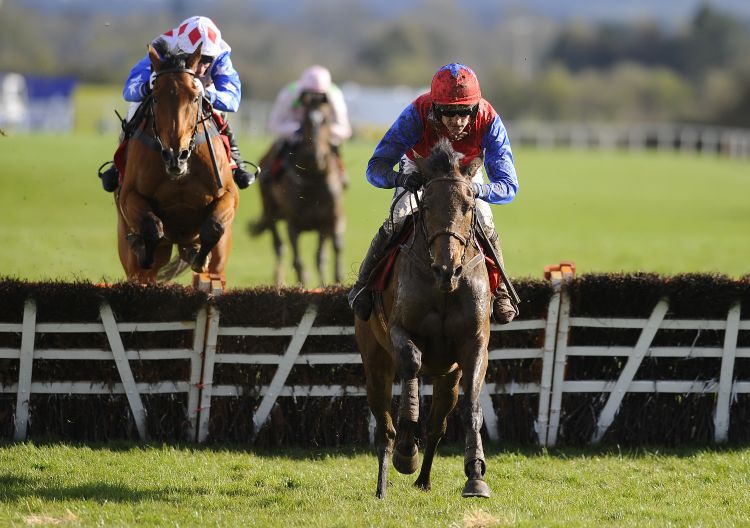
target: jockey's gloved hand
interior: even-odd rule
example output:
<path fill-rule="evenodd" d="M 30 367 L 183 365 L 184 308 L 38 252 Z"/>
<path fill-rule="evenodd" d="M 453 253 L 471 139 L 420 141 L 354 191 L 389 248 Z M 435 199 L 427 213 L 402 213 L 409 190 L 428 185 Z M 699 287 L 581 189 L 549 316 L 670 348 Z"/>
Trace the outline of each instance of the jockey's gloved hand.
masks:
<path fill-rule="evenodd" d="M 157 77 L 157 73 L 153 70 L 149 77 L 148 90 L 149 92 L 153 91 L 153 88 Z"/>
<path fill-rule="evenodd" d="M 421 173 L 417 171 L 408 173 L 399 172 L 396 182 L 397 186 L 403 188 L 412 193 L 416 193 L 423 185 L 423 177 Z"/>
<path fill-rule="evenodd" d="M 481 195 L 482 185 L 476 182 L 472 182 L 472 187 L 474 195 L 475 198 Z"/>
<path fill-rule="evenodd" d="M 194 77 L 193 81 L 196 88 L 197 89 L 199 90 L 201 98 L 206 97 L 205 88 L 203 84 L 200 79 Z"/>

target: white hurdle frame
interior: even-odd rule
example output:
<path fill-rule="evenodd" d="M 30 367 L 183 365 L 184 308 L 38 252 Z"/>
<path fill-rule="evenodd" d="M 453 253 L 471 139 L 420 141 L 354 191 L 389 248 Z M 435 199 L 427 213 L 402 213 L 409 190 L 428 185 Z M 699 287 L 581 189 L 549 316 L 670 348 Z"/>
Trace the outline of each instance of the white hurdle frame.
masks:
<path fill-rule="evenodd" d="M 555 369 L 550 410 L 550 424 L 546 446 L 556 446 L 562 409 L 562 396 L 566 393 L 609 393 L 609 397 L 598 417 L 591 443 L 596 444 L 600 442 L 615 419 L 626 393 L 671 393 L 678 394 L 701 393 L 718 393 L 714 414 L 714 441 L 718 443 L 726 442 L 728 437 L 730 404 L 733 395 L 750 393 L 750 381 L 737 381 L 733 379 L 735 358 L 750 358 L 750 348 L 737 347 L 738 331 L 750 329 L 750 320 L 740 321 L 740 303 L 736 302 L 729 308 L 726 320 L 666 319 L 669 307 L 667 299 L 662 299 L 657 303 L 648 319 L 630 318 L 570 317 L 570 297 L 567 288 L 563 288 L 560 317 L 555 355 Z M 645 357 L 659 357 L 690 358 L 701 357 L 721 359 L 720 379 L 699 380 L 643 380 L 633 381 L 634 376 Z M 628 358 L 617 380 L 595 380 L 565 381 L 564 376 L 568 356 L 616 356 Z M 642 329 L 635 347 L 613 346 L 570 346 L 567 341 L 572 327 L 583 327 L 617 329 Z M 725 330 L 723 347 L 654 347 L 651 342 L 660 329 L 677 330 Z"/>
<path fill-rule="evenodd" d="M 195 321 L 169 322 L 117 322 L 109 305 L 105 301 L 100 307 L 101 323 L 36 323 L 36 302 L 29 298 L 25 303 L 22 324 L 0 323 L 0 333 L 22 333 L 21 348 L 0 348 L 0 359 L 19 359 L 19 375 L 18 384 L 0 385 L 0 393 L 15 393 L 17 397 L 14 425 L 14 440 L 24 440 L 28 434 L 30 394 L 125 394 L 141 441 L 147 440 L 146 411 L 141 400 L 142 394 L 188 393 L 188 440 L 195 440 L 202 360 L 206 322 L 206 307 L 200 309 Z M 34 359 L 114 361 L 121 379 L 120 383 L 110 384 L 92 381 L 77 381 L 33 382 L 33 363 Z M 135 383 L 129 361 L 138 359 L 155 360 L 190 359 L 190 378 L 186 381 L 164 381 L 157 383 Z M 127 332 L 156 332 L 161 331 L 194 331 L 192 349 L 169 349 L 125 350 L 120 334 Z M 110 349 L 38 349 L 34 347 L 35 336 L 42 333 L 106 333 Z"/>
<path fill-rule="evenodd" d="M 213 380 L 214 365 L 218 363 L 233 364 L 278 365 L 270 384 L 258 388 L 262 398 L 253 419 L 256 434 L 264 426 L 278 397 L 316 397 L 367 396 L 364 385 L 356 387 L 335 385 L 289 386 L 286 381 L 294 364 L 360 364 L 361 359 L 356 347 L 351 352 L 330 354 L 322 353 L 300 354 L 307 336 L 341 336 L 354 334 L 354 326 L 313 326 L 317 313 L 316 304 L 310 303 L 298 325 L 277 328 L 263 327 L 220 327 L 220 313 L 212 307 L 210 311 L 205 352 L 198 434 L 198 443 L 206 442 L 209 434 L 211 399 L 215 397 L 237 397 L 243 395 L 243 387 L 231 385 L 214 385 Z M 520 359 L 539 359 L 543 361 L 541 383 L 505 384 L 485 383 L 480 398 L 486 429 L 490 441 L 499 442 L 497 418 L 491 396 L 503 394 L 540 394 L 536 429 L 540 439 L 546 436 L 555 339 L 560 301 L 561 279 L 553 279 L 553 291 L 548 308 L 547 318 L 514 321 L 507 325 L 491 325 L 491 332 L 543 329 L 545 333 L 543 348 L 495 349 L 487 351 L 489 361 Z M 234 354 L 216 353 L 219 336 L 246 337 L 269 337 L 290 336 L 291 340 L 283 354 Z M 432 384 L 422 384 L 419 391 L 422 396 L 432 396 Z M 393 385 L 393 396 L 400 396 L 400 384 Z"/>
<path fill-rule="evenodd" d="M 141 440 L 147 440 L 146 412 L 140 396 L 147 394 L 188 393 L 188 441 L 204 442 L 208 439 L 212 398 L 242 396 L 243 386 L 214 385 L 214 366 L 219 364 L 277 365 L 270 384 L 258 388 L 261 400 L 254 416 L 255 431 L 261 431 L 279 397 L 366 397 L 363 378 L 361 386 L 321 385 L 286 385 L 294 365 L 359 364 L 361 360 L 357 348 L 341 353 L 301 353 L 308 336 L 349 336 L 354 334 L 354 326 L 314 326 L 318 311 L 314 302 L 309 305 L 297 325 L 273 328 L 257 327 L 221 326 L 221 315 L 210 303 L 200 309 L 195 320 L 175 322 L 117 322 L 109 305 L 104 302 L 100 307 L 101 323 L 38 323 L 36 301 L 29 299 L 24 303 L 22 323 L 0 323 L 0 333 L 21 334 L 20 347 L 0 348 L 0 359 L 19 360 L 18 382 L 0 386 L 0 394 L 15 394 L 14 438 L 21 441 L 28 436 L 30 394 L 125 394 Z M 498 422 L 492 399 L 494 395 L 539 394 L 535 431 L 540 446 L 556 446 L 559 434 L 563 396 L 569 393 L 610 393 L 599 415 L 590 443 L 596 444 L 601 441 L 615 419 L 626 393 L 717 394 L 714 415 L 714 442 L 726 442 L 729 434 L 731 404 L 738 394 L 750 394 L 750 380 L 735 380 L 734 369 L 736 359 L 750 359 L 750 347 L 738 347 L 739 331 L 750 331 L 750 319 L 742 320 L 739 300 L 729 308 L 726 320 L 668 319 L 669 304 L 665 299 L 658 301 L 648 318 L 571 317 L 569 283 L 573 274 L 558 271 L 551 274 L 552 291 L 545 318 L 517 320 L 507 325 L 491 325 L 491 332 L 544 330 L 544 341 L 541 348 L 491 349 L 488 353 L 489 362 L 520 359 L 542 359 L 541 377 L 538 383 L 485 383 L 480 398 L 489 441 L 499 441 Z M 35 359 L 115 361 L 121 382 L 112 384 L 90 381 L 33 382 L 33 367 Z M 693 380 L 634 380 L 634 376 L 645 357 L 714 358 L 721 361 L 719 379 Z M 617 380 L 565 380 L 567 359 L 572 356 L 615 356 L 628 358 Z M 136 383 L 129 364 L 135 359 L 148 360 L 190 359 L 189 380 Z M 125 350 L 121 336 L 127 332 L 157 332 L 161 331 L 193 331 L 192 347 L 176 349 Z M 634 347 L 569 345 L 570 329 L 576 327 L 611 329 L 639 329 L 641 333 Z M 289 337 L 290 341 L 281 354 L 223 354 L 216 349 L 220 336 Z M 654 347 L 653 339 L 662 330 L 724 330 L 723 345 L 710 347 Z M 104 333 L 110 346 L 106 349 L 37 349 L 34 338 L 41 333 Z M 420 395 L 431 396 L 432 385 L 420 386 Z M 393 388 L 393 396 L 401 394 L 398 382 Z"/>

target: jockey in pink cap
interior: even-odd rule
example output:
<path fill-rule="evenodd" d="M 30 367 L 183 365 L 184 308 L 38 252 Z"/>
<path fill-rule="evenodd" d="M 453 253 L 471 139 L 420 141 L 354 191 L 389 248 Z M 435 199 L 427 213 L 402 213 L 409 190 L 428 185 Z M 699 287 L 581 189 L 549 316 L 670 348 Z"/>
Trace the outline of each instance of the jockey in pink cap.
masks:
<path fill-rule="evenodd" d="M 203 92 L 205 97 L 212 105 L 214 109 L 220 112 L 236 112 L 239 108 L 241 97 L 241 84 L 239 76 L 231 63 L 231 48 L 222 38 L 220 30 L 210 18 L 201 16 L 194 16 L 186 19 L 178 26 L 155 38 L 152 44 L 161 39 L 167 43 L 168 49 L 187 54 L 193 53 L 201 45 L 201 60 L 196 72 L 196 84 Z M 133 119 L 141 105 L 150 93 L 154 78 L 148 53 L 132 69 L 125 83 L 123 94 L 124 99 L 130 103 L 128 114 L 123 123 L 123 133 L 120 142 L 128 140 L 128 132 L 133 130 L 140 119 Z M 244 189 L 255 180 L 255 175 L 246 171 L 235 137 L 228 123 L 222 118 L 222 132 L 229 140 L 234 179 L 239 188 Z M 104 189 L 110 193 L 119 186 L 119 177 L 117 169 L 114 165 L 99 173 Z"/>
<path fill-rule="evenodd" d="M 413 161 L 416 156 L 427 157 L 435 144 L 442 138 L 447 138 L 452 144 L 454 150 L 462 155 L 461 164 L 466 165 L 478 156 L 484 156 L 484 166 L 490 183 L 485 183 L 481 167 L 473 177 L 473 187 L 477 202 L 478 219 L 502 267 L 502 255 L 489 204 L 505 204 L 513 201 L 518 189 L 518 182 L 508 135 L 500 117 L 490 103 L 482 98 L 478 79 L 472 69 L 460 63 L 451 63 L 440 68 L 433 77 L 430 91 L 417 98 L 403 111 L 378 144 L 368 164 L 366 176 L 370 183 L 379 188 L 395 188 L 392 215 L 388 217 L 375 236 L 360 268 L 358 278 L 349 295 L 349 302 L 359 319 L 368 321 L 372 308 L 372 297 L 368 281 L 375 267 L 385 255 L 394 234 L 399 232 L 406 218 L 416 206 L 413 193 L 421 193 L 422 177 Z M 506 286 L 502 282 L 494 294 L 492 314 L 498 323 L 507 324 L 518 314 Z M 397 173 L 393 168 L 396 164 L 400 167 Z"/>
<path fill-rule="evenodd" d="M 340 154 L 340 149 L 343 142 L 351 137 L 352 131 L 349 121 L 347 108 L 341 89 L 332 81 L 330 71 L 321 65 L 313 65 L 304 70 L 299 79 L 288 84 L 279 92 L 270 114 L 268 128 L 278 138 L 261 161 L 261 178 L 264 182 L 273 180 L 279 156 L 287 142 L 294 140 L 299 130 L 304 114 L 303 106 L 306 102 L 322 98 L 328 102 L 332 110 L 333 120 L 331 127 L 331 143 L 345 184 L 345 172 Z"/>

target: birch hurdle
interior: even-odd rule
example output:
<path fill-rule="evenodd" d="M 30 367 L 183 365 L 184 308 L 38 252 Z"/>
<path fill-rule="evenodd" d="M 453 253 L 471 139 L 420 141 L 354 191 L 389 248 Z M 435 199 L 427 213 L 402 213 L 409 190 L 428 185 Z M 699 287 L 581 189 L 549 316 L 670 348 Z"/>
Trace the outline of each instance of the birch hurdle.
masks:
<path fill-rule="evenodd" d="M 110 306 L 104 301 L 99 308 L 101 323 L 40 323 L 36 321 L 37 308 L 35 300 L 29 299 L 25 302 L 22 323 L 0 323 L 0 333 L 21 333 L 21 348 L 0 348 L 0 359 L 19 360 L 18 383 L 7 385 L 0 384 L 0 393 L 17 394 L 14 423 L 14 439 L 23 441 L 27 436 L 31 394 L 91 395 L 110 394 L 125 394 L 140 440 L 148 440 L 146 409 L 142 400 L 142 395 L 180 393 L 187 393 L 188 421 L 187 440 L 194 440 L 196 432 L 199 391 L 207 313 L 205 308 L 199 311 L 194 321 L 165 322 L 117 322 Z M 80 361 L 114 361 L 120 379 L 119 383 L 110 384 L 96 381 L 69 381 L 33 382 L 33 361 L 42 359 Z M 161 381 L 156 383 L 135 382 L 130 362 L 136 360 L 170 360 L 185 359 L 190 360 L 189 379 Z M 169 332 L 186 331 L 193 333 L 193 348 L 135 350 L 127 350 L 123 344 L 122 334 L 137 332 Z M 43 349 L 35 347 L 35 337 L 40 334 L 106 334 L 109 349 Z"/>
<path fill-rule="evenodd" d="M 590 440 L 592 444 L 599 444 L 613 422 L 627 393 L 717 394 L 713 418 L 715 443 L 726 442 L 728 438 L 730 405 L 733 396 L 750 393 L 750 381 L 735 380 L 733 375 L 735 360 L 739 358 L 750 358 L 750 347 L 737 347 L 739 330 L 750 330 L 750 320 L 740 320 L 740 302 L 732 303 L 725 320 L 672 319 L 666 317 L 669 310 L 669 301 L 665 297 L 657 302 L 648 318 L 618 318 L 570 317 L 570 293 L 564 288 L 562 292 L 559 327 L 555 351 L 556 357 L 550 411 L 550 422 L 546 445 L 554 447 L 557 443 L 562 411 L 563 394 L 582 393 L 608 393 L 605 404 L 596 418 L 595 430 Z M 688 380 L 634 380 L 635 374 L 645 358 L 714 358 L 721 361 L 720 375 L 718 379 Z M 598 357 L 623 357 L 628 359 L 616 380 L 565 380 L 566 361 L 573 356 Z M 634 347 L 615 346 L 569 345 L 570 329 L 577 328 L 638 329 L 640 334 Z M 653 346 L 654 338 L 660 330 L 724 330 L 723 347 L 677 346 Z"/>

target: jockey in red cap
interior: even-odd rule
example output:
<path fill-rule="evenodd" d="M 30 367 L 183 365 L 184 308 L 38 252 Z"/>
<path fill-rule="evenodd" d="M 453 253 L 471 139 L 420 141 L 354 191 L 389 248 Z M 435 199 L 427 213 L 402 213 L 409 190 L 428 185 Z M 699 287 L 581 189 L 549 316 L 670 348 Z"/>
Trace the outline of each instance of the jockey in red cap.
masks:
<path fill-rule="evenodd" d="M 201 45 L 201 60 L 195 73 L 196 85 L 217 112 L 237 112 L 241 98 L 241 85 L 239 76 L 230 59 L 231 48 L 222 38 L 220 30 L 210 18 L 202 16 L 192 16 L 181 22 L 179 26 L 164 33 L 154 39 L 153 43 L 160 39 L 166 42 L 169 49 L 183 53 L 193 53 Z M 148 53 L 140 61 L 133 66 L 123 89 L 123 98 L 130 103 L 128 114 L 123 124 L 123 129 L 133 129 L 127 125 L 135 115 L 142 103 L 150 93 L 154 78 Z M 244 189 L 255 180 L 255 174 L 245 171 L 244 166 L 235 137 L 228 123 L 222 116 L 221 132 L 229 141 L 234 180 L 239 188 Z M 113 192 L 119 185 L 119 177 L 117 169 L 114 164 L 105 171 L 100 171 L 107 163 L 100 168 L 99 176 L 106 191 Z M 127 132 L 121 136 L 121 142 L 127 140 Z"/>
<path fill-rule="evenodd" d="M 349 302 L 358 318 L 368 320 L 372 309 L 372 297 L 367 281 L 375 267 L 385 254 L 394 233 L 398 233 L 405 219 L 416 206 L 413 193 L 421 192 L 422 177 L 413 161 L 415 157 L 426 157 L 442 136 L 450 140 L 455 151 L 464 155 L 460 163 L 466 164 L 482 154 L 489 182 L 485 184 L 481 167 L 473 177 L 473 187 L 477 202 L 477 213 L 483 229 L 502 265 L 502 255 L 489 204 L 505 204 L 513 201 L 518 189 L 518 182 L 507 132 L 499 116 L 489 102 L 482 98 L 478 80 L 474 72 L 464 64 L 452 63 L 441 67 L 433 77 L 430 91 L 417 98 L 403 111 L 378 144 L 368 164 L 366 176 L 370 183 L 379 188 L 395 188 L 394 202 L 404 189 L 408 191 L 393 205 L 393 215 L 388 217 L 375 236 L 360 268 L 358 278 L 349 295 Z M 517 315 L 506 286 L 501 283 L 493 302 L 493 316 L 499 324 L 509 323 Z M 392 169 L 397 163 L 399 167 L 398 173 Z"/>

